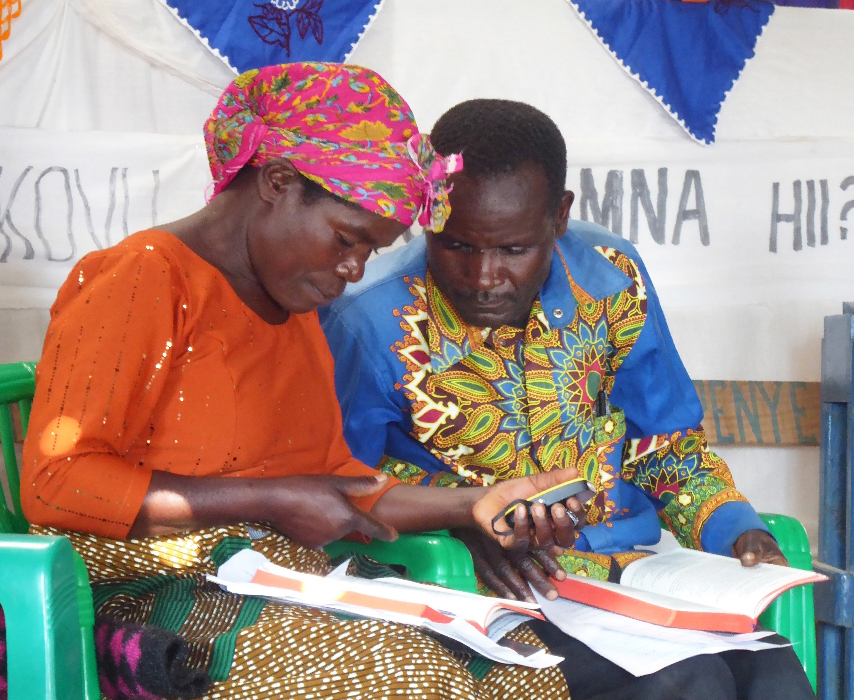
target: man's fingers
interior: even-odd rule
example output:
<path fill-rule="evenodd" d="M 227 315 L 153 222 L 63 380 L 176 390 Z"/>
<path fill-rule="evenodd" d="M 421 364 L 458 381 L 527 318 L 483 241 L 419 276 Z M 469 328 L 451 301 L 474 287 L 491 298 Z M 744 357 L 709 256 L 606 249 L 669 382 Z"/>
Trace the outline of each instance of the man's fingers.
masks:
<path fill-rule="evenodd" d="M 509 588 L 498 576 L 491 568 L 479 569 L 476 567 L 475 569 L 480 576 L 483 583 L 493 591 L 500 597 L 507 598 L 513 600 L 526 600 L 528 596 L 524 593 L 519 595 Z"/>
<path fill-rule="evenodd" d="M 566 577 L 566 572 L 556 559 L 557 554 L 543 549 L 536 549 L 531 552 L 531 556 L 542 566 L 548 576 L 552 577 L 558 580 L 564 580 Z"/>
<path fill-rule="evenodd" d="M 751 567 L 758 563 L 770 563 L 785 566 L 790 565 L 780 549 L 778 544 L 770 534 L 762 530 L 749 530 L 738 537 L 733 546 L 733 554 L 740 559 L 743 566 Z"/>
<path fill-rule="evenodd" d="M 787 559 L 780 550 L 768 550 L 764 549 L 755 553 L 757 563 L 768 563 L 785 566 L 789 566 L 789 563 Z"/>
<path fill-rule="evenodd" d="M 544 570 L 538 566 L 535 560 L 530 555 L 524 555 L 519 557 L 513 557 L 511 560 L 516 569 L 524 578 L 528 585 L 532 585 L 543 595 L 552 601 L 558 596 L 557 591 Z"/>
<path fill-rule="evenodd" d="M 488 586 L 505 597 L 509 597 L 513 599 L 533 601 L 535 600 L 528 586 L 513 564 L 505 556 L 504 550 L 487 541 L 482 548 L 483 569 L 482 578 Z"/>
<path fill-rule="evenodd" d="M 750 567 L 755 566 L 758 562 L 755 553 L 752 551 L 747 551 L 741 555 L 740 559 L 742 566 L 746 567 Z"/>
<path fill-rule="evenodd" d="M 513 599 L 519 599 L 509 587 L 501 580 L 493 569 L 489 561 L 485 555 L 482 545 L 474 539 L 466 538 L 464 541 L 469 550 L 472 557 L 474 569 L 480 577 L 484 584 L 486 585 L 501 597 Z"/>

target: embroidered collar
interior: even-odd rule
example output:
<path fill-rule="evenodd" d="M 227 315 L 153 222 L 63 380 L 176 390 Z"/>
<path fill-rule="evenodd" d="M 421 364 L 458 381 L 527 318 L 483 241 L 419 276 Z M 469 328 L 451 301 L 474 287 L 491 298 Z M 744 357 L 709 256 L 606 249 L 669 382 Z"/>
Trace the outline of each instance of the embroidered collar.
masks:
<path fill-rule="evenodd" d="M 567 326 L 574 318 L 577 306 L 606 298 L 627 288 L 631 283 L 631 279 L 607 259 L 608 249 L 595 249 L 568 231 L 556 244 L 548 277 L 532 307 L 525 329 L 503 326 L 493 329 L 470 326 L 465 323 L 438 287 L 428 269 L 425 277 L 428 322 L 427 337 L 433 372 L 440 373 L 469 356 L 482 345 L 493 346 L 515 342 L 523 332 L 526 344 L 533 341 L 542 334 Z"/>

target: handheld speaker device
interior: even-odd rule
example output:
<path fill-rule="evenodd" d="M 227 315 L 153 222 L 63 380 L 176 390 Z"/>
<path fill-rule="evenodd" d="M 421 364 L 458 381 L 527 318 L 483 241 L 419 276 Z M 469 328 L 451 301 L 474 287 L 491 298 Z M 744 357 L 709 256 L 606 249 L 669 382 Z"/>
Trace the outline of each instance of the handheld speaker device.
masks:
<path fill-rule="evenodd" d="M 531 506 L 535 503 L 541 503 L 547 508 L 554 504 L 559 502 L 563 503 L 567 499 L 574 496 L 581 496 L 580 500 L 584 503 L 594 496 L 593 487 L 582 477 L 572 480 L 545 490 L 527 499 L 518 499 L 509 504 L 503 513 L 499 513 L 492 521 L 493 531 L 498 535 L 507 535 L 512 534 L 515 522 L 515 511 L 518 505 L 524 505 L 530 517 Z M 497 526 L 502 519 L 510 529 L 505 531 L 498 531 Z M 574 524 L 578 524 L 577 517 L 570 511 L 566 511 Z"/>

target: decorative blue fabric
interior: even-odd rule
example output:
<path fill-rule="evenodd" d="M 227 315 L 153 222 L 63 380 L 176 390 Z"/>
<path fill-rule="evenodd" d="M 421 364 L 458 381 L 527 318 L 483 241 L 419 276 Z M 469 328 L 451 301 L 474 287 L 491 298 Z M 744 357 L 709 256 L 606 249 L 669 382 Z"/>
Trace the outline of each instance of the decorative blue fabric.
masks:
<path fill-rule="evenodd" d="M 717 117 L 722 103 L 749 59 L 753 57 L 756 42 L 776 6 L 762 0 L 713 0 L 707 3 L 687 3 L 676 0 L 568 0 L 617 60 L 652 93 L 694 139 L 706 143 L 714 142 Z"/>
<path fill-rule="evenodd" d="M 382 0 L 230 0 L 162 0 L 180 19 L 198 33 L 202 39 L 234 69 L 240 72 L 269 65 L 303 61 L 345 62 L 371 19 L 379 9 Z"/>

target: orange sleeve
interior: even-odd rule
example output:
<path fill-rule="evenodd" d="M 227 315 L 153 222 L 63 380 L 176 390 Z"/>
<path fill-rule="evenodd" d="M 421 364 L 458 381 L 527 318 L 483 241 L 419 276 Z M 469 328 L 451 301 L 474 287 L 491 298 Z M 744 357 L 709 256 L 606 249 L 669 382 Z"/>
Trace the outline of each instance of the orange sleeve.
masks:
<path fill-rule="evenodd" d="M 161 393 L 172 357 L 172 345 L 180 324 L 171 269 L 159 255 L 110 249 L 82 258 L 57 295 L 37 373 L 36 390 L 22 464 L 22 506 L 30 522 L 120 539 L 125 538 L 141 507 L 151 479 L 151 469 L 122 459 L 131 444 L 149 427 L 148 420 Z"/>
<path fill-rule="evenodd" d="M 376 476 L 379 472 L 375 469 L 371 468 L 354 458 L 350 457 L 347 461 L 333 471 L 334 474 L 344 476 Z M 351 502 L 363 510 L 370 511 L 378 499 L 391 488 L 403 482 L 389 474 L 389 480 L 383 489 L 375 494 L 368 496 L 350 498 Z"/>

